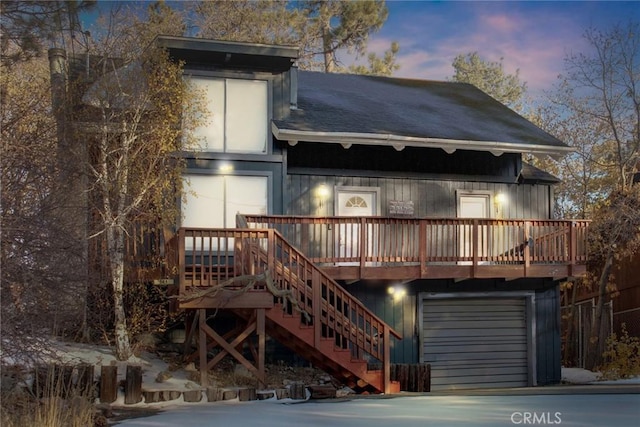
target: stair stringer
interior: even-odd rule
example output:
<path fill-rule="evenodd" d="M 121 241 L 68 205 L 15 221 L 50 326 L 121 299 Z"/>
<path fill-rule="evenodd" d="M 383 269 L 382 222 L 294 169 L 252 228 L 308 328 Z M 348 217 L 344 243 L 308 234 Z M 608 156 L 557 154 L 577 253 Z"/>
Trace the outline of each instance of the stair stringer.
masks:
<path fill-rule="evenodd" d="M 385 392 L 385 370 L 368 371 L 366 360 L 352 357 L 351 347 L 356 355 L 376 351 L 378 356 L 385 355 L 389 358 L 389 342 L 391 335 L 401 338 L 399 334 L 377 317 L 357 299 L 332 279 L 275 230 L 269 229 L 269 243 L 252 242 L 242 248 L 252 255 L 243 258 L 251 261 L 250 271 L 269 271 L 278 290 L 287 290 L 299 296 L 295 309 L 284 310 L 285 298 L 275 297 L 276 305 L 266 311 L 266 326 L 268 334 L 312 363 L 358 391 Z M 335 345 L 334 338 L 327 338 L 313 328 L 329 328 L 349 342 L 342 348 Z M 387 382 L 387 392 L 399 391 L 399 385 Z M 301 312 L 314 319 L 310 325 L 302 321 Z M 344 310 L 359 316 L 355 322 Z M 361 321 L 369 326 L 367 332 L 360 325 Z M 308 298 L 313 295 L 311 304 Z"/>

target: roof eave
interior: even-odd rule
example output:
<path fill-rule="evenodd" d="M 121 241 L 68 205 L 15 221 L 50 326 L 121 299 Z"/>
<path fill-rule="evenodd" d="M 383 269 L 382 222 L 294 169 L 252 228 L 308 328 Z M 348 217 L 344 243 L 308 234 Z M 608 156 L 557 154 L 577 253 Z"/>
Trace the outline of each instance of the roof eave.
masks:
<path fill-rule="evenodd" d="M 567 145 L 563 147 L 538 144 L 523 144 L 507 142 L 491 141 L 458 140 L 439 138 L 412 137 L 389 134 L 359 133 L 345 132 L 330 132 L 308 131 L 289 129 L 280 129 L 276 124 L 272 122 L 272 132 L 277 139 L 288 142 L 292 146 L 300 141 L 341 144 L 348 149 L 352 144 L 391 146 L 400 151 L 406 147 L 439 148 L 450 154 L 458 150 L 465 150 L 491 152 L 494 156 L 499 156 L 505 153 L 528 153 L 539 156 L 548 155 L 557 159 L 575 150 Z"/>

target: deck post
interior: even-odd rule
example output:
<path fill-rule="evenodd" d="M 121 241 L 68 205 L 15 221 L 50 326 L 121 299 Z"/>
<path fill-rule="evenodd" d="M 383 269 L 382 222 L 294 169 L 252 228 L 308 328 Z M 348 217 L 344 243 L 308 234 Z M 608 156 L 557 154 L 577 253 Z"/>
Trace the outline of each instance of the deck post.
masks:
<path fill-rule="evenodd" d="M 569 268 L 568 275 L 573 277 L 574 272 L 574 268 L 576 264 L 577 250 L 576 227 L 576 223 L 572 221 L 569 226 Z"/>
<path fill-rule="evenodd" d="M 187 310 L 185 314 L 185 339 L 183 345 L 183 358 L 186 360 L 188 356 L 189 349 L 190 349 L 193 338 L 194 333 L 197 327 L 198 317 L 198 310 Z"/>
<path fill-rule="evenodd" d="M 384 394 L 391 394 L 390 365 L 390 337 L 389 328 L 385 325 L 383 328 L 384 355 L 383 366 L 383 378 Z"/>
<path fill-rule="evenodd" d="M 315 348 L 319 348 L 321 339 L 322 324 L 321 320 L 322 298 L 322 284 L 320 279 L 321 277 L 319 270 L 315 267 L 312 272 L 312 286 L 313 304 L 312 308 L 313 314 L 314 344 Z"/>
<path fill-rule="evenodd" d="M 268 242 L 267 243 L 267 267 L 270 272 L 275 272 L 275 256 L 276 250 L 274 229 L 270 228 L 267 231 Z"/>
<path fill-rule="evenodd" d="M 179 295 L 184 295 L 186 290 L 185 275 L 186 256 L 185 249 L 185 228 L 180 228 L 178 232 L 178 252 L 179 274 Z"/>
<path fill-rule="evenodd" d="M 420 274 L 421 278 L 427 278 L 427 271 L 426 260 L 427 254 L 426 221 L 422 220 L 419 220 L 419 254 L 420 270 Z"/>
<path fill-rule="evenodd" d="M 472 278 L 477 277 L 477 272 L 479 261 L 479 249 L 481 245 L 480 242 L 479 224 L 479 220 L 475 219 L 473 220 L 472 237 Z"/>
<path fill-rule="evenodd" d="M 201 386 L 206 387 L 208 384 L 208 375 L 207 352 L 207 338 L 205 330 L 206 324 L 206 309 L 198 309 L 199 337 L 199 342 L 198 346 L 199 356 L 200 384 Z"/>
<path fill-rule="evenodd" d="M 366 231 L 367 225 L 365 216 L 360 219 L 360 249 L 359 247 L 360 253 L 360 276 L 362 278 L 366 262 L 367 251 L 368 241 L 368 234 Z"/>
<path fill-rule="evenodd" d="M 524 221 L 524 237 L 523 253 L 524 261 L 524 272 L 523 276 L 528 278 L 528 272 L 530 265 L 530 261 L 531 249 L 529 244 L 531 235 L 530 233 L 531 227 L 531 221 Z"/>
<path fill-rule="evenodd" d="M 257 311 L 257 324 L 258 346 L 257 365 L 259 376 L 258 374 L 259 382 L 261 387 L 266 387 L 265 364 L 265 350 L 266 346 L 265 323 L 265 309 L 260 307 Z"/>

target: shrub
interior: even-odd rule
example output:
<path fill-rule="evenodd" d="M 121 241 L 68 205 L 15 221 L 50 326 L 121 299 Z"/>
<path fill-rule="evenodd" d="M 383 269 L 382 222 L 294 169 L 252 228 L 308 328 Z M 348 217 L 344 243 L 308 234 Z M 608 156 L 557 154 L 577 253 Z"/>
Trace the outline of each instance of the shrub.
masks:
<path fill-rule="evenodd" d="M 601 367 L 602 379 L 610 379 L 608 380 L 630 378 L 640 375 L 640 338 L 629 336 L 624 323 L 622 325 L 620 338 L 614 333 L 609 336 L 606 343 L 606 351 L 602 354 L 605 362 Z"/>
<path fill-rule="evenodd" d="M 40 392 L 37 390 L 32 393 L 21 387 L 14 387 L 10 389 L 3 389 L 0 397 L 2 401 L 0 408 L 0 425 L 7 427 L 35 426 L 42 427 L 86 427 L 95 425 L 94 417 L 95 413 L 94 407 L 91 402 L 92 398 L 91 391 L 72 387 L 69 391 L 62 376 L 54 374 L 55 370 L 50 370 L 51 374 L 46 377 L 46 383 L 38 387 L 45 392 L 39 397 Z"/>

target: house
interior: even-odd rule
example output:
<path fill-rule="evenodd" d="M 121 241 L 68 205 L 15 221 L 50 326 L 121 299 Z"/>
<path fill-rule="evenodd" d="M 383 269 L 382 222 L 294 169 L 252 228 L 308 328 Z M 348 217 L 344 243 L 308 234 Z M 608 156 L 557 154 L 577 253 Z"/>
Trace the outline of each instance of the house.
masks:
<path fill-rule="evenodd" d="M 585 273 L 587 222 L 553 219 L 553 185 L 557 179 L 523 162 L 523 154 L 562 156 L 571 148 L 469 84 L 297 71 L 296 48 L 162 36 L 157 40 L 175 58 L 185 61 L 185 77 L 208 92 L 211 122 L 197 131 L 202 143 L 196 151 L 183 153 L 188 165 L 184 179 L 190 184 L 181 222 L 167 244 L 168 273 L 162 278 L 176 285 L 181 309 L 187 311 L 187 337 L 198 342 L 197 358 L 202 374 L 229 354 L 263 381 L 267 336 L 275 339 L 354 389 L 375 392 L 398 391 L 389 375 L 391 363 L 431 363 L 433 390 L 544 385 L 560 382 L 560 309 L 559 280 Z M 231 325 L 221 319 L 230 314 L 238 321 Z"/>

